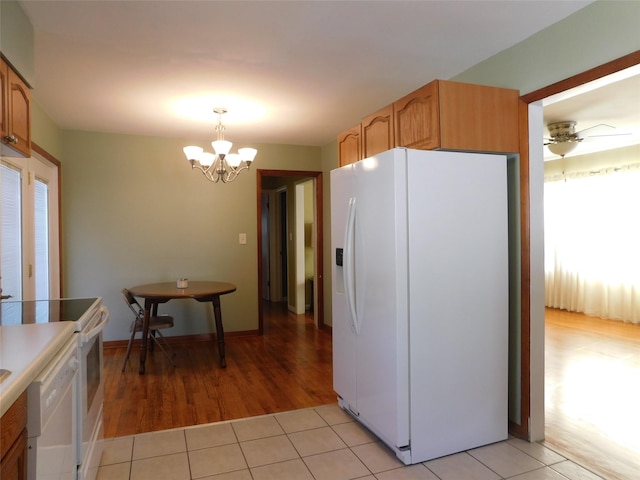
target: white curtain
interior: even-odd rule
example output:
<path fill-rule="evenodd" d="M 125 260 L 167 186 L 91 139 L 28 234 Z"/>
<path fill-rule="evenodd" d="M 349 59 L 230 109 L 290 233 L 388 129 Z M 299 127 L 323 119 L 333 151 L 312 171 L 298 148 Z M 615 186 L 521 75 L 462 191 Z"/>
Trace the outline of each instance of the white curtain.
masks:
<path fill-rule="evenodd" d="M 545 298 L 547 306 L 579 312 L 594 316 L 640 324 L 640 163 L 626 167 L 545 178 Z"/>

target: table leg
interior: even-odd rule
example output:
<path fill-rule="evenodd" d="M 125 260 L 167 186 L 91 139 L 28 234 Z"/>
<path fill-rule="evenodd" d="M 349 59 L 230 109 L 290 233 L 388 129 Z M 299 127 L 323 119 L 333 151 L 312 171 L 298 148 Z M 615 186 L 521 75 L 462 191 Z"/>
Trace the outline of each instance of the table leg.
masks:
<path fill-rule="evenodd" d="M 145 299 L 144 314 L 142 336 L 141 342 L 140 357 L 140 361 L 139 374 L 145 374 L 145 364 L 146 360 L 147 346 L 149 327 L 149 322 L 152 305 L 152 301 L 149 299 Z M 157 308 L 157 305 L 154 307 Z"/>
<path fill-rule="evenodd" d="M 153 303 L 152 305 L 151 314 L 152 318 L 157 318 L 158 314 L 158 303 Z M 150 352 L 154 352 L 155 343 L 157 343 L 155 341 L 152 341 L 148 342 L 148 349 Z M 154 329 L 150 334 L 155 340 L 156 332 Z"/>
<path fill-rule="evenodd" d="M 224 332 L 221 315 L 220 300 L 219 296 L 215 295 L 212 300 L 216 327 L 216 333 L 221 366 L 226 368 L 225 349 L 224 336 Z"/>

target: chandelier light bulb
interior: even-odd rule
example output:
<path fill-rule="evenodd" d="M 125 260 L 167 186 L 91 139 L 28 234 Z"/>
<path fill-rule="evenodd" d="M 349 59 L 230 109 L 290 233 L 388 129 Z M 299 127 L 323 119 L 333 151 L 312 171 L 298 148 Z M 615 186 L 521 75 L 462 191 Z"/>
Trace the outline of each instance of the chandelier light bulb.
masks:
<path fill-rule="evenodd" d="M 187 146 L 183 148 L 184 153 L 187 158 L 187 160 L 197 160 L 203 152 L 203 148 L 196 146 Z"/>
<path fill-rule="evenodd" d="M 234 167 L 234 168 L 239 166 L 242 160 L 240 154 L 236 153 L 231 153 L 233 154 L 228 154 L 225 158 L 225 159 L 229 165 L 229 166 Z"/>
<path fill-rule="evenodd" d="M 257 153 L 257 150 L 253 148 L 247 148 L 242 148 L 238 150 L 238 152 L 242 160 L 243 161 L 248 163 L 249 164 L 252 162 L 255 157 Z"/>
<path fill-rule="evenodd" d="M 215 161 L 217 156 L 212 153 L 208 152 L 202 152 L 200 155 L 199 159 L 198 159 L 201 165 L 208 167 L 212 165 Z"/>
<path fill-rule="evenodd" d="M 221 156 L 227 155 L 231 149 L 232 145 L 232 142 L 224 140 L 219 140 L 211 142 L 211 144 L 216 154 L 216 155 Z"/>

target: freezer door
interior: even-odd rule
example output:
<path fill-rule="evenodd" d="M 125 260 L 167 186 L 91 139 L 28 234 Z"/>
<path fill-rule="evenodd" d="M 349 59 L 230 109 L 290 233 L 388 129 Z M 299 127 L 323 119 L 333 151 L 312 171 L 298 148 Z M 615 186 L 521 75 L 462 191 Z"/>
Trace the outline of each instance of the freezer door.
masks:
<path fill-rule="evenodd" d="M 352 164 L 339 169 L 333 170 L 330 175 L 331 197 L 331 221 L 332 295 L 332 327 L 333 349 L 333 388 L 340 398 L 345 409 L 357 410 L 356 381 L 356 359 L 355 332 L 351 325 L 348 312 L 347 301 L 344 285 L 344 254 L 346 227 L 350 200 L 354 196 L 353 183 L 354 168 Z"/>
<path fill-rule="evenodd" d="M 340 335 L 349 335 L 355 338 L 350 356 L 355 356 L 355 383 L 355 400 L 348 403 L 361 422 L 392 447 L 400 448 L 409 445 L 409 376 L 408 353 L 407 244 L 406 149 L 395 149 L 353 164 L 348 184 L 348 202 L 343 199 L 341 204 L 348 212 L 343 214 L 345 225 L 340 233 L 332 231 L 339 238 L 345 233 L 342 271 L 346 271 L 343 297 L 337 294 L 333 304 L 337 306 L 339 318 L 345 317 L 347 326 L 336 331 L 336 320 L 334 316 L 334 348 L 339 349 L 344 340 Z M 339 196 L 334 185 L 332 176 L 332 195 Z M 343 366 L 338 362 L 334 367 L 334 372 Z M 334 352 L 334 359 L 342 354 Z"/>

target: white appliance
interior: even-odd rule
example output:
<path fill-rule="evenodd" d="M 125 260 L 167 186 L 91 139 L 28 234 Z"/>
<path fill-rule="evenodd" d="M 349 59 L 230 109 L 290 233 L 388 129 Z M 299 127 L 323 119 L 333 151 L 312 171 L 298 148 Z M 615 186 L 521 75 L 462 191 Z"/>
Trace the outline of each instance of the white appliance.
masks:
<path fill-rule="evenodd" d="M 77 355 L 79 366 L 76 404 L 77 412 L 73 417 L 78 420 L 74 424 L 76 439 L 77 480 L 95 480 L 103 447 L 103 420 L 102 416 L 104 392 L 103 345 L 103 331 L 108 322 L 109 313 L 100 296 L 92 298 L 69 298 L 50 300 L 0 302 L 0 325 L 14 325 L 59 322 L 74 322 L 76 335 L 74 337 L 77 347 Z"/>
<path fill-rule="evenodd" d="M 78 416 L 78 480 L 92 480 L 96 478 L 104 445 L 103 411 L 104 389 L 103 331 L 109 319 L 109 312 L 102 304 L 102 298 L 99 297 L 92 302 L 91 306 L 76 323 L 78 337 L 79 353 L 81 364 L 79 387 Z"/>
<path fill-rule="evenodd" d="M 331 212 L 333 307 L 333 374 L 339 405 L 384 441 L 405 465 L 417 463 L 506 439 L 508 435 L 508 237 L 506 156 L 499 155 L 413 150 L 398 148 L 331 171 Z"/>
<path fill-rule="evenodd" d="M 75 336 L 65 345 L 50 364 L 41 372 L 28 389 L 28 461 L 27 475 L 29 480 L 55 479 L 60 480 L 77 480 L 77 436 L 75 431 L 77 411 L 76 399 L 77 377 L 80 364 L 78 357 L 77 336 Z"/>

